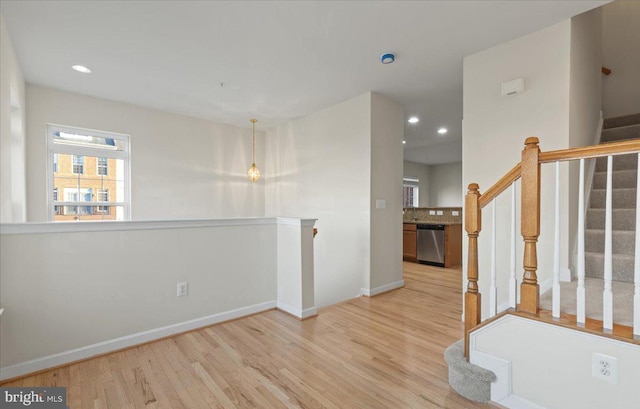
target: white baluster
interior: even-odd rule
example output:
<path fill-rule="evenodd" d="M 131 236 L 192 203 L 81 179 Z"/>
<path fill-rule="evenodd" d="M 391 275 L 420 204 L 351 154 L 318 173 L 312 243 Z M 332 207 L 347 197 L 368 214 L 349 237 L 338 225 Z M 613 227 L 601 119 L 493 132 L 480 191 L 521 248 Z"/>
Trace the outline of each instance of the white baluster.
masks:
<path fill-rule="evenodd" d="M 580 158 L 579 186 L 578 211 L 578 244 L 577 267 L 577 271 L 578 283 L 576 296 L 577 298 L 577 322 L 583 324 L 585 323 L 585 242 L 585 214 L 584 191 L 584 176 L 585 160 Z"/>
<path fill-rule="evenodd" d="M 635 240 L 635 249 L 634 272 L 634 284 L 635 288 L 634 293 L 634 319 L 633 334 L 640 337 L 640 213 L 639 209 L 640 205 L 640 154 L 638 154 L 637 188 L 636 205 L 636 223 L 635 227 L 636 231 Z"/>
<path fill-rule="evenodd" d="M 496 201 L 494 198 L 492 201 L 492 224 L 491 247 L 491 279 L 490 284 L 489 317 L 492 317 L 496 315 L 497 305 L 497 298 L 496 275 Z"/>
<path fill-rule="evenodd" d="M 509 308 L 516 308 L 517 298 L 516 261 L 516 183 L 512 182 L 511 211 L 511 233 L 510 264 L 509 293 Z"/>
<path fill-rule="evenodd" d="M 556 161 L 555 211 L 554 247 L 553 272 L 552 299 L 552 316 L 556 318 L 560 318 L 560 284 L 559 280 L 560 272 L 560 163 Z"/>
<path fill-rule="evenodd" d="M 603 306 L 603 328 L 606 330 L 612 330 L 613 326 L 613 305 L 612 282 L 612 170 L 613 158 L 610 154 L 607 159 L 607 173 L 606 196 L 605 222 L 604 277 Z"/>

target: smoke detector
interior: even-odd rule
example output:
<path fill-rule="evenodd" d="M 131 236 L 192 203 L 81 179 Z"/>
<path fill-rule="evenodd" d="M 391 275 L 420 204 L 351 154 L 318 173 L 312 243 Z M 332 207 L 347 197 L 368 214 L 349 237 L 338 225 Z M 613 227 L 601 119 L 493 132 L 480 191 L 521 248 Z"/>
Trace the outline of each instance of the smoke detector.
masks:
<path fill-rule="evenodd" d="M 381 57 L 381 62 L 384 64 L 389 64 L 394 62 L 395 58 L 394 54 L 390 53 L 383 53 Z"/>

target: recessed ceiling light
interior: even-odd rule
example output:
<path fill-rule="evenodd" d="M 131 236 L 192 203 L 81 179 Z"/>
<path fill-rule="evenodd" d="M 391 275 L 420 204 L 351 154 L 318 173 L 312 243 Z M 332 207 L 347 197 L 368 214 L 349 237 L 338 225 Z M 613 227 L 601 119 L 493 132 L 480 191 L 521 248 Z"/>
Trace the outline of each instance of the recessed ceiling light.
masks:
<path fill-rule="evenodd" d="M 446 134 L 448 130 L 447 129 L 447 128 L 442 127 L 440 128 L 439 128 L 437 132 L 439 133 L 437 134 Z"/>
<path fill-rule="evenodd" d="M 85 73 L 91 73 L 92 71 L 88 67 L 81 65 L 74 65 L 73 64 L 72 69 L 78 72 Z"/>
<path fill-rule="evenodd" d="M 409 123 L 414 124 L 419 122 L 419 118 L 414 116 L 415 117 L 410 117 L 408 120 Z"/>
<path fill-rule="evenodd" d="M 402 140 L 404 141 L 401 143 L 406 144 L 406 140 Z"/>

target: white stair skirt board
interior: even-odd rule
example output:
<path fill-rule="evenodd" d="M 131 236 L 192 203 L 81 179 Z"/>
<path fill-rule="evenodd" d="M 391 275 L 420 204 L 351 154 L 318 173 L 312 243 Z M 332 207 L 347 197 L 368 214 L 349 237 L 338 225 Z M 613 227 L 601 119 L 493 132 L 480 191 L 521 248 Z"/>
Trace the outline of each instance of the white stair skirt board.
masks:
<path fill-rule="evenodd" d="M 389 291 L 404 287 L 405 285 L 404 280 L 400 280 L 382 286 L 371 289 L 363 288 L 361 289 L 362 295 L 369 297 L 373 296 Z"/>
<path fill-rule="evenodd" d="M 491 401 L 498 402 L 511 395 L 511 362 L 497 357 L 473 350 L 469 354 L 469 361 L 470 363 L 491 371 L 496 375 L 496 380 L 491 383 Z"/>
<path fill-rule="evenodd" d="M 276 304 L 276 308 L 292 315 L 298 318 L 302 319 L 317 315 L 317 310 L 315 306 L 304 309 L 301 309 L 293 306 L 282 301 L 278 300 Z"/>
<path fill-rule="evenodd" d="M 491 401 L 498 403 L 503 406 L 510 409 L 546 409 L 546 408 L 513 394 L 512 395 L 511 372 L 511 361 L 500 358 L 475 350 L 475 338 L 471 336 L 470 341 L 469 362 L 473 364 L 492 371 L 496 375 L 496 379 L 491 385 Z"/>
<path fill-rule="evenodd" d="M 276 308 L 276 301 L 268 301 L 263 303 L 248 306 L 166 326 L 121 337 L 78 348 L 9 366 L 0 368 L 0 380 L 11 378 L 76 361 L 122 349 L 169 336 L 231 320 Z"/>

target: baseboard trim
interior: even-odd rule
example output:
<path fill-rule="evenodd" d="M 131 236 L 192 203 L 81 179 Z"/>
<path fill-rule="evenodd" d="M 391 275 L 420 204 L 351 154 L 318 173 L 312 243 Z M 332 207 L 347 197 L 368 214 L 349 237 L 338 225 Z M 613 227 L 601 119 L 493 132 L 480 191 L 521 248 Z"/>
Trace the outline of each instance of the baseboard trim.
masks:
<path fill-rule="evenodd" d="M 371 289 L 363 288 L 361 290 L 363 296 L 371 297 L 400 288 L 405 286 L 404 280 L 400 280 Z"/>
<path fill-rule="evenodd" d="M 317 310 L 315 306 L 304 309 L 301 309 L 293 306 L 282 301 L 278 300 L 276 304 L 276 308 L 291 315 L 302 320 L 312 317 L 317 315 Z"/>
<path fill-rule="evenodd" d="M 512 394 L 501 400 L 495 402 L 509 409 L 547 409 L 544 407 L 539 405 L 520 397 L 517 395 Z"/>
<path fill-rule="evenodd" d="M 540 290 L 539 293 L 542 294 L 550 290 L 552 290 L 551 289 L 553 285 L 553 277 L 551 277 L 542 282 L 539 283 L 540 288 L 538 289 Z M 560 272 L 562 275 L 562 268 Z"/>
<path fill-rule="evenodd" d="M 553 279 L 552 277 L 544 281 L 539 283 L 539 291 L 540 295 L 541 295 L 548 291 L 552 288 L 553 283 Z M 508 301 L 505 301 L 497 306 L 496 310 L 498 314 L 499 313 L 505 311 L 510 308 L 511 308 Z M 563 270 L 561 267 L 560 274 L 560 281 L 562 281 Z M 519 284 L 517 289 L 518 291 L 518 301 L 519 303 L 520 285 Z M 464 320 L 464 314 L 463 316 L 463 322 Z M 566 268 L 565 270 L 569 271 Z"/>
<path fill-rule="evenodd" d="M 13 378 L 21 377 L 25 375 L 52 369 L 56 367 L 136 346 L 142 344 L 209 326 L 255 314 L 276 308 L 276 301 L 270 301 L 248 306 L 174 324 L 117 338 L 78 348 L 5 367 L 0 368 L 0 380 L 4 381 Z"/>

